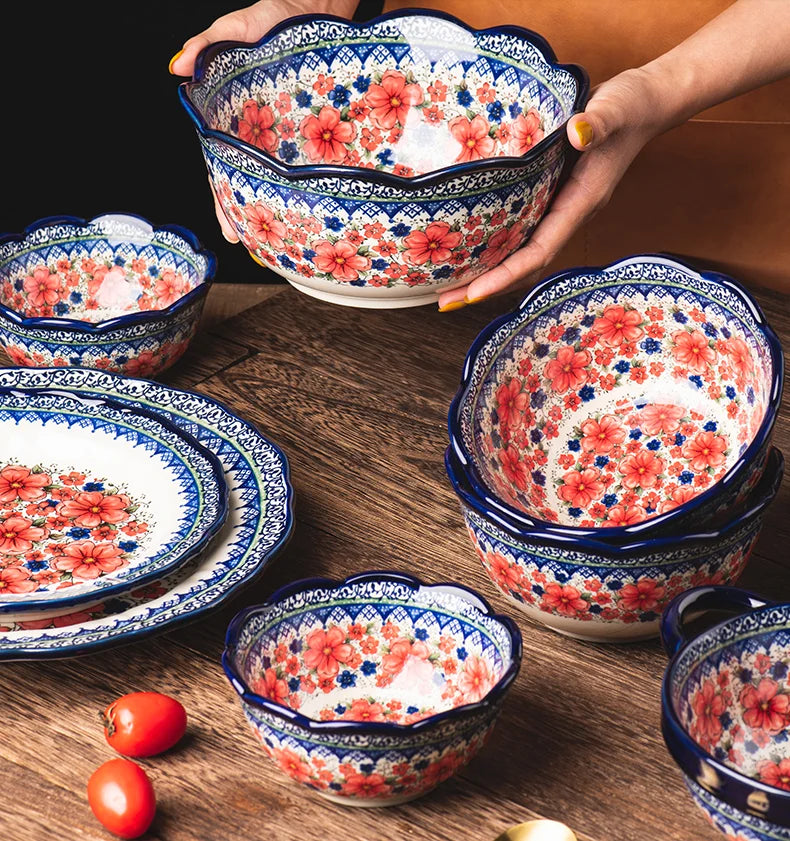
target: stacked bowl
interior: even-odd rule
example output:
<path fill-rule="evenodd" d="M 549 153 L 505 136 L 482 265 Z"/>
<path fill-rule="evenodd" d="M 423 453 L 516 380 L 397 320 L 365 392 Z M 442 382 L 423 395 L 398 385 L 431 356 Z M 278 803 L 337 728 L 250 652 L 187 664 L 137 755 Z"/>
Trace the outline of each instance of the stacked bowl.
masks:
<path fill-rule="evenodd" d="M 783 475 L 783 456 L 771 443 L 783 382 L 783 358 L 779 342 L 751 295 L 735 280 L 714 272 L 701 272 L 670 255 L 636 255 L 606 267 L 574 269 L 557 274 L 535 287 L 515 310 L 484 328 L 467 354 L 461 384 L 449 410 L 449 444 L 444 462 L 476 551 L 496 586 L 529 616 L 561 632 L 586 639 L 622 641 L 657 635 L 660 612 L 670 598 L 695 585 L 734 582 L 742 571 Z"/>

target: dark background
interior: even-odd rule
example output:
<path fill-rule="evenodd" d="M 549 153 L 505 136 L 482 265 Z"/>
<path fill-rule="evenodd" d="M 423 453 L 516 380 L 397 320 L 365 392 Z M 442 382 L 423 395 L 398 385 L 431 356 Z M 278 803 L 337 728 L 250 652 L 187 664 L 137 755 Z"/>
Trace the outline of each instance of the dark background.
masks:
<path fill-rule="evenodd" d="M 281 278 L 254 264 L 243 247 L 225 242 L 216 221 L 204 163 L 193 126 L 178 99 L 177 88 L 183 78 L 169 75 L 168 64 L 185 40 L 206 28 L 219 16 L 249 3 L 134 0 L 130 2 L 24 2 L 14 5 L 14 23 L 7 22 L 0 52 L 0 73 L 3 108 L 2 139 L 4 168 L 0 198 L 0 233 L 17 233 L 42 217 L 61 215 L 89 218 L 107 212 L 133 212 L 156 224 L 179 224 L 193 231 L 218 257 L 217 282 L 280 282 Z M 356 17 L 363 20 L 378 14 L 379 3 L 362 0 Z"/>

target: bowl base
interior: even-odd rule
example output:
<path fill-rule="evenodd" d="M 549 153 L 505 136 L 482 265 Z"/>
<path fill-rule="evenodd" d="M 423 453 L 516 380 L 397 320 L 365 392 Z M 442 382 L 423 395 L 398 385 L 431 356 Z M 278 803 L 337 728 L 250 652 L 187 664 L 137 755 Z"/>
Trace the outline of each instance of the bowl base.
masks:
<path fill-rule="evenodd" d="M 329 793 L 325 791 L 316 791 L 320 796 L 339 805 L 351 807 L 368 808 L 379 808 L 400 805 L 415 800 L 427 794 L 431 790 L 424 790 L 414 793 L 405 794 L 392 797 L 379 797 L 361 798 L 347 797 Z"/>
<path fill-rule="evenodd" d="M 320 290 L 295 281 L 289 277 L 284 278 L 299 291 L 321 300 L 329 303 L 361 308 L 382 309 L 392 309 L 413 307 L 438 303 L 438 293 L 413 295 L 402 297 L 390 297 L 384 298 L 353 295 Z"/>
<path fill-rule="evenodd" d="M 659 620 L 629 624 L 622 623 L 586 621 L 554 615 L 528 606 L 508 596 L 508 601 L 518 607 L 522 614 L 534 622 L 549 628 L 565 636 L 585 642 L 604 643 L 626 643 L 646 640 L 659 637 Z"/>

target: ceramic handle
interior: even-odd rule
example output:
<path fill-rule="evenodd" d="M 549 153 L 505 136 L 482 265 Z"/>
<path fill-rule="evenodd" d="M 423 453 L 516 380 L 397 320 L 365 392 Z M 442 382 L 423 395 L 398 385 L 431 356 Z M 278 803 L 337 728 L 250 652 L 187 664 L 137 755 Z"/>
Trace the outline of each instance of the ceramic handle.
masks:
<path fill-rule="evenodd" d="M 684 620 L 688 612 L 692 609 L 696 612 L 712 610 L 734 609 L 741 608 L 741 612 L 751 611 L 774 603 L 755 594 L 735 587 L 721 586 L 702 586 L 687 591 L 679 595 L 672 600 L 662 615 L 660 630 L 662 644 L 668 656 L 672 657 L 679 649 L 693 638 L 685 633 Z"/>

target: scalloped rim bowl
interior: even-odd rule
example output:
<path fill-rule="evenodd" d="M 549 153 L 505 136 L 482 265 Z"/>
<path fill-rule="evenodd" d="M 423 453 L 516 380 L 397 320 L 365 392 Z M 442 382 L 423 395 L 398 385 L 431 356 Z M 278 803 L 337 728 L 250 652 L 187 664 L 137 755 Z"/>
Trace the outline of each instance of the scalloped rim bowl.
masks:
<path fill-rule="evenodd" d="M 422 10 L 403 10 L 361 24 L 326 15 L 303 15 L 282 22 L 255 44 L 224 42 L 207 47 L 197 59 L 194 80 L 179 84 L 179 99 L 193 121 L 217 198 L 251 256 L 309 294 L 332 302 L 369 307 L 415 306 L 435 301 L 439 291 L 471 280 L 521 246 L 544 213 L 558 185 L 570 146 L 565 133 L 566 120 L 586 102 L 589 84 L 582 67 L 559 64 L 542 36 L 515 26 L 476 31 L 450 15 Z"/>
<path fill-rule="evenodd" d="M 613 544 L 687 531 L 691 519 L 722 522 L 762 475 L 782 394 L 784 361 L 780 343 L 750 293 L 733 279 L 714 272 L 700 272 L 669 255 L 633 255 L 608 266 L 570 269 L 547 278 L 527 295 L 516 310 L 495 320 L 479 334 L 466 356 L 461 383 L 447 414 L 450 443 L 466 479 L 479 497 L 517 530 L 549 532 L 570 539 L 590 537 Z"/>
<path fill-rule="evenodd" d="M 372 571 L 337 581 L 310 579 L 295 582 L 276 592 L 266 603 L 242 610 L 229 625 L 222 663 L 252 729 L 271 758 L 292 778 L 340 804 L 362 806 L 394 805 L 421 796 L 454 773 L 475 755 L 493 726 L 506 693 L 519 672 L 521 657 L 521 634 L 512 619 L 495 614 L 482 597 L 464 586 L 448 583 L 429 585 L 402 573 Z"/>
<path fill-rule="evenodd" d="M 185 351 L 194 334 L 216 271 L 216 258 L 190 230 L 174 225 L 153 226 L 147 219 L 132 213 L 105 213 L 89 220 L 71 216 L 46 217 L 31 224 L 22 233 L 7 233 L 0 237 L 0 342 L 15 364 L 35 367 L 62 366 L 94 367 L 135 376 L 152 376 L 174 363 Z"/>

